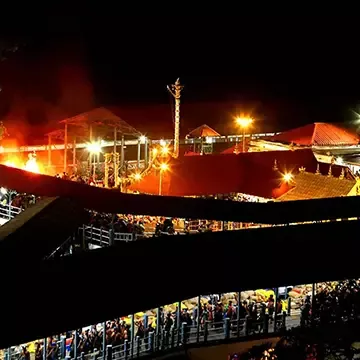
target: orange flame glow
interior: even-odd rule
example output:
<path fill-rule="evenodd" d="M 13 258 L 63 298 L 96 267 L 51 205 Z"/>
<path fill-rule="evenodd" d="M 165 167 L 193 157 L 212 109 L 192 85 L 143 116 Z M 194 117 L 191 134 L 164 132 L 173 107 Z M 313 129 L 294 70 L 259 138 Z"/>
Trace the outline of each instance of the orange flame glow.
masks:
<path fill-rule="evenodd" d="M 39 165 L 37 162 L 36 158 L 31 158 L 27 161 L 25 165 L 21 164 L 21 163 L 18 159 L 14 158 L 15 159 L 7 160 L 6 162 L 2 163 L 6 166 L 20 169 L 34 173 L 38 173 L 38 174 L 42 173 Z"/>
<path fill-rule="evenodd" d="M 15 163 L 11 161 L 6 161 L 4 164 L 5 166 L 12 167 L 16 168 L 17 167 Z"/>
<path fill-rule="evenodd" d="M 40 173 L 40 169 L 38 164 L 37 163 L 36 158 L 32 158 L 28 160 L 25 165 L 24 170 L 35 173 Z"/>

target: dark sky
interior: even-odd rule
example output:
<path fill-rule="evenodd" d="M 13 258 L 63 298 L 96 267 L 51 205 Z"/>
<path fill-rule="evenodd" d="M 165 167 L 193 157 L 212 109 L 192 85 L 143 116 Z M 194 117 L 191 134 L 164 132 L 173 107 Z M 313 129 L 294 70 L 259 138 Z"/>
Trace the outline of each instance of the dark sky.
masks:
<path fill-rule="evenodd" d="M 32 26 L 22 23 L 13 37 L 25 42 L 26 46 L 15 57 L 34 58 L 33 63 L 41 64 L 35 73 L 40 74 L 48 65 L 39 55 L 47 52 L 58 57 L 67 57 L 66 63 L 81 56 L 82 67 L 86 68 L 88 79 L 92 85 L 95 104 L 104 105 L 121 105 L 145 103 L 160 104 L 169 104 L 169 97 L 164 87 L 179 77 L 186 86 L 183 95 L 183 103 L 210 102 L 238 102 L 246 111 L 255 107 L 262 115 L 271 114 L 268 119 L 281 127 L 290 127 L 314 121 L 336 121 L 351 120 L 351 109 L 356 108 L 359 99 L 358 32 L 354 18 L 340 18 L 282 17 L 248 17 L 244 19 L 230 16 L 188 17 L 157 16 L 143 17 L 100 16 L 90 13 L 81 17 L 70 16 L 44 17 L 32 22 Z M 35 91 L 37 81 L 32 80 L 26 85 L 27 93 Z M 40 96 L 50 96 L 49 91 L 40 90 Z M 64 44 L 71 44 L 71 50 L 64 51 Z M 209 118 L 207 122 L 213 123 L 217 120 Z M 10 55 L 7 62 L 14 61 Z M 16 75 L 8 72 L 8 76 Z"/>

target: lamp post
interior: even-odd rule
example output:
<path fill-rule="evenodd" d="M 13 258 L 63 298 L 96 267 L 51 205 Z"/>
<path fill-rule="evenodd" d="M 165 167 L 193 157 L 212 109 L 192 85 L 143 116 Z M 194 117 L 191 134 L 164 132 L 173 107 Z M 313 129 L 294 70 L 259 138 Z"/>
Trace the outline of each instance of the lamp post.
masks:
<path fill-rule="evenodd" d="M 169 168 L 169 167 L 166 163 L 162 163 L 160 166 L 159 184 L 159 196 L 163 195 L 162 194 L 162 189 L 163 173 L 166 172 Z"/>
<path fill-rule="evenodd" d="M 253 119 L 251 118 L 246 118 L 240 117 L 236 119 L 237 126 L 238 124 L 242 129 L 242 152 L 245 153 L 245 149 L 246 149 L 245 145 L 245 141 L 246 131 L 251 124 L 253 123 Z"/>
<path fill-rule="evenodd" d="M 137 168 L 138 172 L 140 168 L 141 154 L 141 144 L 145 144 L 145 153 L 146 151 L 146 144 L 147 140 L 146 136 L 142 135 L 141 135 L 138 140 L 138 145 L 137 162 Z"/>

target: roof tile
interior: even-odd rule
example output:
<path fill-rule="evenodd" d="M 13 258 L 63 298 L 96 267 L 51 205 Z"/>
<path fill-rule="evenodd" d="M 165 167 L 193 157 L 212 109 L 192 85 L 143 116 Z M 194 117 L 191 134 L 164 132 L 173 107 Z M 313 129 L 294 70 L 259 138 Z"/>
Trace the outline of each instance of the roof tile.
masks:
<path fill-rule="evenodd" d="M 356 180 L 341 179 L 337 177 L 331 176 L 319 175 L 307 172 L 301 172 L 294 177 L 294 187 L 285 194 L 279 197 L 278 200 L 283 201 L 289 201 L 322 198 L 329 198 L 334 197 L 347 196 L 356 184 Z"/>
<path fill-rule="evenodd" d="M 344 146 L 359 145 L 359 139 L 358 135 L 350 131 L 339 126 L 327 123 L 314 123 L 305 126 L 286 131 L 272 137 L 271 140 L 276 142 L 291 143 L 304 146 Z"/>

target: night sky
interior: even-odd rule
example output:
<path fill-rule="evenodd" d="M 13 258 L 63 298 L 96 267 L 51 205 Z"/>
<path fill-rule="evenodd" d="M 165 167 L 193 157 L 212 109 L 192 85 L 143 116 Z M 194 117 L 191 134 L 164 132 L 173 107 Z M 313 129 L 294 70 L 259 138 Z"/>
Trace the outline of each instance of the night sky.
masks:
<path fill-rule="evenodd" d="M 141 128 L 171 129 L 171 108 L 166 86 L 179 76 L 186 87 L 183 94 L 185 131 L 203 123 L 221 127 L 238 113 L 251 113 L 258 121 L 259 129 L 285 129 L 315 121 L 334 122 L 351 121 L 354 117 L 350 109 L 356 109 L 359 101 L 358 31 L 353 19 L 340 18 L 336 19 L 290 18 L 285 21 L 283 17 L 253 17 L 242 19 L 231 17 L 143 17 L 99 16 L 90 14 L 82 17 L 43 17 L 32 26 L 22 23 L 11 38 L 4 37 L 4 41 L 24 43 L 16 53 L 10 54 L 0 67 L 0 80 L 3 90 L 0 96 L 0 112 L 5 116 L 21 107 L 34 108 L 20 120 L 34 127 L 49 127 L 58 117 L 70 116 L 95 106 L 117 106 L 123 109 L 132 124 Z M 169 124 L 153 110 L 146 120 L 137 118 L 124 110 L 146 104 L 161 105 L 169 108 Z M 49 116 L 49 105 L 56 109 Z M 207 111 L 205 104 L 211 104 L 212 109 Z"/>

